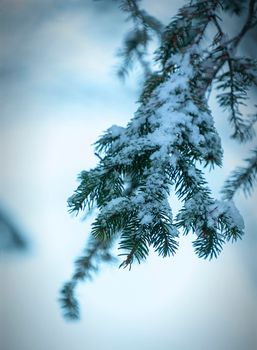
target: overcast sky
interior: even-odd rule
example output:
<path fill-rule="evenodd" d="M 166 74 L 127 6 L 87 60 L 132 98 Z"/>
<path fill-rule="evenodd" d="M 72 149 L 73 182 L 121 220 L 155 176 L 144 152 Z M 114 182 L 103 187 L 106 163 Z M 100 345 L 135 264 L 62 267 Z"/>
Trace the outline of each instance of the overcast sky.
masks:
<path fill-rule="evenodd" d="M 136 75 L 123 85 L 115 75 L 115 68 L 118 61 L 115 55 L 128 26 L 115 1 L 67 0 L 0 0 L 0 92 L 1 114 L 1 204 L 24 233 L 30 244 L 28 254 L 1 256 L 0 344 L 2 350 L 103 350 L 139 349 L 160 350 L 254 350 L 256 346 L 257 309 L 256 254 L 257 243 L 256 192 L 250 200 L 238 195 L 237 203 L 245 219 L 246 235 L 242 241 L 233 245 L 227 244 L 218 260 L 204 261 L 195 257 L 191 244 L 192 237 L 181 238 L 181 248 L 174 258 L 164 260 L 152 255 L 146 263 L 133 267 L 131 271 L 120 270 L 115 266 L 104 268 L 94 281 L 79 287 L 79 292 L 82 309 L 82 321 L 72 324 L 63 320 L 57 301 L 59 289 L 72 272 L 74 260 L 82 250 L 90 228 L 89 224 L 68 215 L 66 201 L 76 187 L 76 176 L 81 170 L 91 168 L 96 162 L 92 145 L 103 131 L 113 124 L 126 125 L 135 111 L 138 92 Z M 248 151 L 227 140 L 227 125 L 223 123 L 225 117 L 214 105 L 216 125 L 224 137 L 224 168 L 216 170 L 210 179 L 215 195 L 229 172 Z M 144 1 L 148 9 L 165 21 L 174 13 L 178 3 L 167 1 Z"/>

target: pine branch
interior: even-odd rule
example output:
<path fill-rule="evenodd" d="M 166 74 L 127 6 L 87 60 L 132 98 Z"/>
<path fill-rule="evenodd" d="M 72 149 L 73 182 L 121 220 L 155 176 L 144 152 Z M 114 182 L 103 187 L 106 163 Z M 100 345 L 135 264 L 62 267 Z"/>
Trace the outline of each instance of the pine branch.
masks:
<path fill-rule="evenodd" d="M 175 228 L 169 220 L 158 220 L 160 221 L 153 225 L 152 229 L 151 240 L 151 244 L 155 250 L 158 254 L 159 255 L 163 257 L 168 257 L 175 254 L 177 250 L 179 245 L 175 238 L 178 237 L 179 232 L 178 232 L 176 226 Z"/>
<path fill-rule="evenodd" d="M 218 36 L 216 36 L 217 41 L 216 43 L 216 48 L 208 53 L 204 58 L 202 64 L 204 68 L 204 73 L 205 79 L 201 83 L 202 87 L 204 85 L 206 86 L 202 89 L 206 91 L 225 64 L 229 62 L 232 57 L 230 56 L 235 53 L 236 49 L 249 30 L 250 30 L 257 25 L 257 21 L 256 19 L 257 13 L 256 0 L 249 0 L 248 7 L 248 12 L 246 20 L 242 27 L 241 31 L 234 37 L 230 39 L 226 37 L 221 28 L 218 22 L 217 17 L 213 12 L 210 17 L 218 30 Z M 223 9 L 230 10 L 234 11 L 238 16 L 244 9 L 244 4 L 235 0 L 227 2 L 227 0 L 222 2 Z"/>
<path fill-rule="evenodd" d="M 113 240 L 103 241 L 95 239 L 91 237 L 86 247 L 82 256 L 76 259 L 75 264 L 75 270 L 70 280 L 71 281 L 66 282 L 61 290 L 60 295 L 59 301 L 62 309 L 64 317 L 68 320 L 77 320 L 80 318 L 79 305 L 78 301 L 75 295 L 75 292 L 78 282 L 86 280 L 91 280 L 94 274 L 98 271 L 99 265 L 102 262 L 110 262 L 115 260 L 110 253 L 110 250 L 112 246 Z"/>
<path fill-rule="evenodd" d="M 162 31 L 163 26 L 160 21 L 159 21 L 154 17 L 150 15 L 144 10 L 140 9 L 139 4 L 138 6 L 139 1 L 137 0 L 122 0 L 120 6 L 121 10 L 126 13 L 128 13 L 129 17 L 128 18 L 134 21 L 137 26 L 141 25 L 146 28 L 148 28 L 155 32 L 156 32 L 159 36 Z"/>
<path fill-rule="evenodd" d="M 257 1 L 255 0 L 249 0 L 248 5 L 248 12 L 246 20 L 241 30 L 237 36 L 233 39 L 233 46 L 236 47 L 238 46 L 241 41 L 248 31 L 255 27 L 257 24 Z"/>
<path fill-rule="evenodd" d="M 255 185 L 257 181 L 257 149 L 252 151 L 252 157 L 245 159 L 246 165 L 245 167 L 237 167 L 231 174 L 226 181 L 222 190 L 223 197 L 226 199 L 232 199 L 236 192 L 240 190 L 244 191 L 245 196 L 250 196 L 253 191 Z"/>
<path fill-rule="evenodd" d="M 169 67 L 169 58 L 178 52 L 189 46 L 195 44 L 199 45 L 209 24 L 214 12 L 219 6 L 219 1 L 196 1 L 195 3 L 191 3 L 182 7 L 178 12 L 178 13 L 167 27 L 163 33 L 162 43 L 157 55 L 157 60 L 161 61 L 163 67 Z"/>
<path fill-rule="evenodd" d="M 207 258 L 211 259 L 218 256 L 222 250 L 224 242 L 224 241 L 223 237 L 216 233 L 216 231 L 210 228 L 206 227 L 207 228 L 203 228 L 202 232 L 197 239 L 193 242 L 193 246 L 195 249 L 196 254 L 201 258 Z"/>
<path fill-rule="evenodd" d="M 139 4 L 138 6 L 139 1 L 135 0 L 122 0 L 120 6 L 123 12 L 128 13 L 128 20 L 132 20 L 133 24 L 133 29 L 128 32 L 125 36 L 123 42 L 122 48 L 118 50 L 118 55 L 122 60 L 117 72 L 119 77 L 123 79 L 127 76 L 129 72 L 133 67 L 136 61 L 140 65 L 143 70 L 145 79 L 151 74 L 151 70 L 150 65 L 147 58 L 148 54 L 148 46 L 150 42 L 154 36 L 159 39 L 164 26 L 154 17 L 150 15 L 144 10 L 140 9 Z"/>
<path fill-rule="evenodd" d="M 148 255 L 149 251 L 149 247 L 147 233 L 142 235 L 142 230 L 140 229 L 138 221 L 135 225 L 131 225 L 131 231 L 124 230 L 121 236 L 121 240 L 119 248 L 127 253 L 120 254 L 120 256 L 126 256 L 125 260 L 119 266 L 125 268 L 129 267 L 130 270 L 132 265 L 135 260 L 139 263 L 143 260 L 145 260 Z"/>
<path fill-rule="evenodd" d="M 124 39 L 122 49 L 118 50 L 117 56 L 121 58 L 122 62 L 118 70 L 118 76 L 123 79 L 126 77 L 133 66 L 136 60 L 140 64 L 144 71 L 145 76 L 149 76 L 151 71 L 149 65 L 149 64 L 146 60 L 146 53 L 148 44 L 151 39 L 146 28 L 141 29 L 135 28 L 126 35 Z"/>
<path fill-rule="evenodd" d="M 256 117 L 245 118 L 240 108 L 248 98 L 250 87 L 257 85 L 256 61 L 236 56 L 235 49 L 249 30 L 255 25 L 256 1 L 250 0 L 247 19 L 238 35 L 231 39 L 225 35 L 219 13 L 226 8 L 238 13 L 242 8 L 236 0 L 230 4 L 226 1 L 215 1 L 195 0 L 182 7 L 163 32 L 156 58 L 159 68 L 147 77 L 139 101 L 139 106 L 134 116 L 125 127 L 113 126 L 106 131 L 95 144 L 95 149 L 99 162 L 95 168 L 81 173 L 79 178 L 80 184 L 68 202 L 71 211 L 77 212 L 97 207 L 99 211 L 91 227 L 91 242 L 83 255 L 76 262 L 75 271 L 70 281 L 63 288 L 61 300 L 66 316 L 74 319 L 78 317 L 79 308 L 74 292 L 78 282 L 85 279 L 89 279 L 101 261 L 110 260 L 110 248 L 113 241 L 118 240 L 120 254 L 124 259 L 120 266 L 131 268 L 132 263 L 144 261 L 147 257 L 151 247 L 160 255 L 164 257 L 173 255 L 178 247 L 179 228 L 183 230 L 184 234 L 192 233 L 197 237 L 193 244 L 197 255 L 202 258 L 213 258 L 218 256 L 226 242 L 242 238 L 244 227 L 243 220 L 231 199 L 238 187 L 250 193 L 256 180 L 257 166 L 257 150 L 252 158 L 247 159 L 247 168 L 240 168 L 228 181 L 224 191 L 224 201 L 218 201 L 214 199 L 202 168 L 208 166 L 212 168 L 222 165 L 223 150 L 208 103 L 209 92 L 215 80 L 218 91 L 218 101 L 221 106 L 230 111 L 230 121 L 234 128 L 234 136 L 241 141 L 251 140 L 254 136 L 253 127 Z M 157 21 L 140 9 L 138 0 L 127 0 L 122 2 L 122 8 L 134 25 L 132 32 L 125 39 L 123 56 L 125 69 L 131 69 L 135 58 L 144 64 L 146 56 L 147 46 L 159 26 Z M 169 199 L 171 190 L 175 193 L 183 206 L 174 220 Z M 215 32 L 209 46 L 203 40 L 210 25 L 214 26 Z"/>
<path fill-rule="evenodd" d="M 231 114 L 229 120 L 235 130 L 231 136 L 241 142 L 245 142 L 251 140 L 255 135 L 253 127 L 254 122 L 254 118 L 244 119 L 240 107 L 245 105 L 246 101 L 248 98 L 248 91 L 253 86 L 257 86 L 256 71 L 257 73 L 257 65 L 256 61 L 248 59 L 236 57 L 232 58 L 228 57 L 228 64 L 229 70 L 217 77 L 218 84 L 217 88 L 226 92 L 219 93 L 217 96 L 218 101 L 221 107 L 230 111 Z"/>

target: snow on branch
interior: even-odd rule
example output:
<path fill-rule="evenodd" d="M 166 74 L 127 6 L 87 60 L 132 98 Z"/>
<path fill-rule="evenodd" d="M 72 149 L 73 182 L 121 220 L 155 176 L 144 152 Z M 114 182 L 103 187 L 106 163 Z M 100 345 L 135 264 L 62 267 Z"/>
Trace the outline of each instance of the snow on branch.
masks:
<path fill-rule="evenodd" d="M 68 201 L 70 212 L 76 212 L 98 208 L 98 212 L 92 225 L 90 242 L 83 255 L 75 263 L 75 271 L 71 279 L 62 289 L 61 302 L 66 316 L 71 319 L 78 318 L 79 310 L 74 291 L 78 282 L 91 277 L 91 273 L 97 269 L 100 261 L 110 261 L 112 244 L 116 241 L 122 260 L 121 267 L 130 267 L 135 262 L 139 263 L 147 258 L 151 247 L 160 255 L 164 257 L 173 255 L 178 248 L 180 231 L 193 234 L 196 238 L 193 244 L 196 254 L 202 258 L 216 258 L 227 241 L 234 241 L 242 237 L 244 228 L 243 220 L 232 200 L 234 192 L 241 186 L 245 192 L 250 192 L 256 179 L 256 151 L 253 158 L 249 158 L 247 168 L 241 168 L 235 172 L 227 182 L 224 189 L 224 200 L 214 199 L 202 167 L 222 166 L 223 151 L 208 102 L 209 91 L 215 81 L 218 92 L 217 98 L 219 105 L 229 112 L 229 120 L 233 129 L 233 137 L 244 142 L 254 138 L 253 126 L 256 117 L 246 119 L 240 108 L 248 99 L 249 89 L 256 86 L 256 61 L 246 57 L 238 57 L 235 50 L 244 36 L 256 23 L 256 1 L 250 0 L 246 22 L 237 36 L 231 39 L 223 32 L 221 16 L 224 10 L 239 13 L 243 10 L 239 2 L 194 0 L 182 7 L 178 13 L 163 30 L 157 21 L 140 9 L 136 0 L 121 2 L 122 8 L 134 22 L 136 27 L 126 38 L 124 56 L 128 66 L 131 53 L 147 46 L 153 30 L 162 31 L 160 46 L 156 51 L 155 59 L 159 68 L 154 72 L 148 74 L 139 101 L 139 107 L 126 127 L 112 126 L 96 142 L 95 149 L 99 162 L 95 168 L 81 173 L 79 177 L 80 184 Z M 181 209 L 175 218 L 169 200 L 171 191 L 177 196 L 181 203 Z M 203 40 L 209 27 L 213 29 L 213 36 L 208 44 Z"/>

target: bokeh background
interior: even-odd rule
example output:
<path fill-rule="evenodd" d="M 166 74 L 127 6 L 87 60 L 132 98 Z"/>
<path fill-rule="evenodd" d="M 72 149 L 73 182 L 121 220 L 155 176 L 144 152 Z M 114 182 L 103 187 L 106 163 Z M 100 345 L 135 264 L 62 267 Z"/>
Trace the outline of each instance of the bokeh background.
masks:
<path fill-rule="evenodd" d="M 115 55 L 124 35 L 130 26 L 118 8 L 117 1 L 69 0 L 0 0 L 0 53 L 1 169 L 0 208 L 1 214 L 0 265 L 0 346 L 2 350 L 119 350 L 124 349 L 171 350 L 253 350 L 257 348 L 257 241 L 256 192 L 247 200 L 241 194 L 236 197 L 236 202 L 245 220 L 246 232 L 244 239 L 234 245 L 228 244 L 218 259 L 211 261 L 199 260 L 194 254 L 191 244 L 193 237 L 181 237 L 180 250 L 174 258 L 163 259 L 152 254 L 146 263 L 134 266 L 131 271 L 118 269 L 117 265 L 104 267 L 92 282 L 79 286 L 78 293 L 81 302 L 82 320 L 76 323 L 69 323 L 63 319 L 57 301 L 60 288 L 72 273 L 74 260 L 82 251 L 90 231 L 90 223 L 68 215 L 66 201 L 77 185 L 76 176 L 80 171 L 94 166 L 97 162 L 92 145 L 103 131 L 113 124 L 126 125 L 137 108 L 136 102 L 139 92 L 138 71 L 134 72 L 124 84 L 115 76 L 118 60 Z M 230 140 L 226 116 L 211 99 L 217 127 L 221 134 L 225 151 L 223 168 L 215 170 L 208 176 L 215 195 L 219 196 L 221 185 L 230 171 L 246 157 L 251 146 L 240 146 Z M 184 1 L 141 1 L 146 9 L 166 23 Z M 18 244 L 13 235 L 14 231 L 19 238 Z"/>

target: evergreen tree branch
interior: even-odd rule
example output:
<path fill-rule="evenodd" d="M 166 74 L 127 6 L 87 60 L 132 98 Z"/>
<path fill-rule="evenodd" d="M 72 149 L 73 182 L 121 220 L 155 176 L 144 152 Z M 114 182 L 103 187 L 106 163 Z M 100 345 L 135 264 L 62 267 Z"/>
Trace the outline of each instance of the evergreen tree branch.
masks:
<path fill-rule="evenodd" d="M 257 25 L 256 14 L 257 16 L 257 11 L 256 0 L 249 0 L 248 7 L 248 12 L 246 20 L 242 27 L 241 31 L 234 37 L 230 39 L 226 37 L 217 19 L 216 15 L 212 13 L 210 17 L 218 30 L 219 38 L 218 42 L 219 44 L 215 49 L 208 54 L 204 60 L 203 65 L 205 68 L 205 85 L 206 83 L 205 91 L 211 85 L 217 75 L 223 67 L 225 63 L 229 62 L 232 54 L 234 54 L 236 49 L 246 34 L 250 30 Z M 236 2 L 235 7 L 235 13 L 240 14 L 243 9 L 243 5 Z M 224 2 L 225 8 L 231 9 L 231 4 Z"/>
<path fill-rule="evenodd" d="M 76 259 L 75 264 L 75 270 L 70 280 L 71 281 L 66 282 L 60 292 L 60 296 L 59 301 L 62 309 L 64 317 L 68 320 L 77 320 L 80 318 L 79 305 L 78 301 L 76 297 L 75 291 L 79 281 L 92 280 L 93 274 L 97 272 L 99 267 L 99 263 L 104 262 L 110 262 L 114 260 L 110 252 L 113 240 L 104 241 L 98 240 L 92 237 L 91 237 L 86 247 L 82 256 Z"/>
<path fill-rule="evenodd" d="M 249 196 L 252 192 L 257 181 L 257 149 L 252 151 L 252 157 L 245 159 L 246 165 L 245 167 L 237 167 L 231 174 L 226 181 L 223 187 L 222 192 L 224 198 L 229 200 L 232 199 L 236 192 L 242 190 L 246 196 Z"/>
<path fill-rule="evenodd" d="M 140 9 L 138 0 L 122 0 L 120 6 L 122 10 L 129 15 L 127 20 L 132 20 L 133 24 L 133 29 L 129 31 L 124 38 L 122 48 L 118 52 L 118 56 L 123 60 L 118 70 L 118 76 L 123 79 L 128 75 L 129 70 L 131 70 L 135 62 L 139 63 L 144 72 L 144 76 L 147 77 L 151 74 L 151 70 L 150 65 L 147 59 L 148 54 L 147 52 L 149 43 L 154 35 L 159 39 L 163 30 L 163 26 L 159 20 L 154 17 L 150 15 L 144 10 Z"/>
<path fill-rule="evenodd" d="M 235 49 L 251 27 L 255 25 L 256 1 L 250 0 L 246 22 L 237 36 L 229 40 L 224 33 L 221 20 L 217 14 L 225 9 L 238 13 L 244 9 L 236 0 L 211 1 L 195 0 L 182 7 L 162 32 L 161 42 L 155 58 L 160 67 L 147 76 L 139 101 L 139 106 L 134 116 L 125 127 L 113 126 L 106 131 L 94 145 L 99 162 L 95 168 L 80 174 L 80 184 L 68 201 L 69 209 L 76 213 L 96 206 L 99 211 L 91 227 L 91 242 L 82 257 L 77 260 L 74 274 L 62 291 L 61 302 L 68 318 L 78 318 L 79 308 L 74 292 L 78 282 L 91 277 L 92 272 L 97 270 L 99 262 L 110 259 L 109 248 L 114 240 L 118 239 L 120 254 L 124 259 L 120 266 L 131 268 L 132 263 L 146 260 L 151 246 L 160 255 L 164 257 L 174 255 L 178 246 L 179 229 L 183 230 L 184 234 L 193 233 L 196 237 L 193 244 L 196 254 L 202 258 L 213 258 L 218 256 L 226 242 L 238 240 L 243 236 L 244 223 L 232 200 L 237 187 L 251 193 L 256 177 L 257 150 L 252 158 L 247 160 L 248 164 L 247 169 L 242 168 L 228 180 L 223 201 L 214 199 L 202 169 L 205 166 L 221 166 L 223 152 L 220 138 L 215 127 L 213 117 L 208 104 L 208 93 L 214 82 L 217 83 L 219 105 L 231 112 L 230 121 L 234 128 L 234 135 L 241 141 L 251 140 L 254 135 L 252 126 L 256 118 L 244 118 L 240 108 L 248 98 L 250 88 L 256 84 L 256 62 L 248 58 L 236 56 Z M 133 29 L 125 39 L 123 56 L 125 68 L 129 70 L 135 57 L 145 64 L 147 46 L 159 25 L 155 20 L 139 7 L 137 0 L 122 1 L 122 9 L 128 14 L 134 25 Z M 172 189 L 183 206 L 174 220 L 169 198 Z M 210 45 L 206 45 L 204 38 L 210 25 L 214 25 L 215 32 Z"/>
<path fill-rule="evenodd" d="M 235 47 L 237 47 L 247 32 L 253 28 L 257 25 L 257 17 L 256 19 L 257 13 L 257 1 L 255 0 L 249 0 L 248 5 L 248 12 L 246 20 L 241 30 L 236 37 L 232 40 L 234 48 Z"/>
<path fill-rule="evenodd" d="M 163 27 L 163 26 L 159 20 L 158 20 L 154 17 L 150 15 L 144 10 L 140 9 L 139 4 L 138 6 L 139 0 L 122 0 L 120 6 L 123 12 L 128 13 L 131 20 L 134 21 L 137 26 L 140 25 L 146 28 L 150 29 L 159 35 L 161 34 Z"/>

